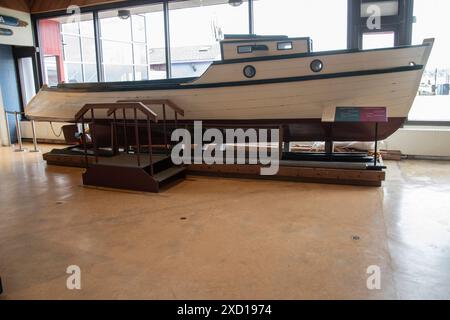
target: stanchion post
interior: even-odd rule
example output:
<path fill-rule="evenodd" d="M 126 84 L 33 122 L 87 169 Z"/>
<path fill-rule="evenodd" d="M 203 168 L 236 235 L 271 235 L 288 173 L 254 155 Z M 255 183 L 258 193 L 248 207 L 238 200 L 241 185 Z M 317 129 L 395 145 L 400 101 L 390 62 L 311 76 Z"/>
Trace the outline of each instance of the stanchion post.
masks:
<path fill-rule="evenodd" d="M 27 150 L 23 149 L 22 138 L 20 125 L 19 114 L 20 114 L 19 112 L 15 112 L 14 115 L 15 115 L 16 131 L 19 147 L 19 149 L 16 149 L 15 152 L 23 152 Z"/>
<path fill-rule="evenodd" d="M 37 153 L 41 151 L 38 148 L 36 132 L 35 121 L 33 120 L 31 120 L 32 133 L 33 137 L 33 141 L 34 149 L 29 152 L 32 152 Z"/>
<path fill-rule="evenodd" d="M 375 141 L 374 160 L 374 166 L 376 169 L 378 162 L 378 122 L 376 122 L 375 125 Z"/>

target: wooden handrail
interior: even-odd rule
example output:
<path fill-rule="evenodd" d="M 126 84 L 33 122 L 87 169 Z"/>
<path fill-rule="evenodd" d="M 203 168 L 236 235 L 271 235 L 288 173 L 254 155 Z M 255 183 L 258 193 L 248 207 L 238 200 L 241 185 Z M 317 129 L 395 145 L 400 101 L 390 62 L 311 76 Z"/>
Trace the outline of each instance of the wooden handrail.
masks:
<path fill-rule="evenodd" d="M 140 107 L 136 108 L 137 109 L 141 111 L 146 115 L 149 116 L 152 121 L 156 123 L 158 122 L 158 117 L 157 115 L 150 107 L 143 104 L 139 102 L 130 102 L 128 103 L 115 103 L 114 106 L 109 109 L 107 113 L 107 116 L 111 116 L 116 110 L 123 109 L 121 110 L 130 109 L 134 109 L 133 105 L 137 103 L 141 105 Z M 143 110 L 145 109 L 146 111 Z"/>
<path fill-rule="evenodd" d="M 150 100 L 146 99 L 140 100 L 137 99 L 133 100 L 121 100 L 116 102 L 121 103 L 129 103 L 138 102 L 143 104 L 147 106 L 154 104 L 155 105 L 166 105 L 168 106 L 178 114 L 182 116 L 186 115 L 185 114 L 184 110 L 176 104 L 170 100 L 168 99 L 162 99 Z"/>
<path fill-rule="evenodd" d="M 109 117 L 115 111 L 119 109 L 135 109 L 139 110 L 148 117 L 154 122 L 157 123 L 158 121 L 157 114 L 147 106 L 140 102 L 134 102 L 122 103 L 116 102 L 118 103 L 108 103 L 88 104 L 84 105 L 80 110 L 75 116 L 75 120 L 78 122 L 89 110 L 94 109 L 108 109 L 107 116 Z"/>

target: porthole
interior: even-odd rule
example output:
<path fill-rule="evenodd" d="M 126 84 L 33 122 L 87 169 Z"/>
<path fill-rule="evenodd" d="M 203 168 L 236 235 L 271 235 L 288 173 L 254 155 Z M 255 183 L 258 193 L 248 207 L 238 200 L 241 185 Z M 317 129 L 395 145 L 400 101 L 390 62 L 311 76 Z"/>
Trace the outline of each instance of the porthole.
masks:
<path fill-rule="evenodd" d="M 255 67 L 254 67 L 250 65 L 249 65 L 245 67 L 243 71 L 245 77 L 249 78 L 253 78 L 256 74 L 256 70 Z"/>
<path fill-rule="evenodd" d="M 323 62 L 321 60 L 315 59 L 317 60 L 312 61 L 310 67 L 312 71 L 317 73 L 318 72 L 322 71 L 323 67 Z"/>

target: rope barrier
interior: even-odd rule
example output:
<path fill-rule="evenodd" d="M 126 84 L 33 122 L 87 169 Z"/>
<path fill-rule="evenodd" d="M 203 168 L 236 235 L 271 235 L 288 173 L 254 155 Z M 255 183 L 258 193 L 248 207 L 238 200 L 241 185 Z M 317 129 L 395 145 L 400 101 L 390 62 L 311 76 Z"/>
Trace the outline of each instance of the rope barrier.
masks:
<path fill-rule="evenodd" d="M 56 134 L 55 130 L 54 129 L 53 124 L 54 123 L 50 122 L 50 126 L 53 133 L 57 138 L 60 138 L 63 133 L 63 129 L 61 127 L 61 130 L 59 134 Z"/>

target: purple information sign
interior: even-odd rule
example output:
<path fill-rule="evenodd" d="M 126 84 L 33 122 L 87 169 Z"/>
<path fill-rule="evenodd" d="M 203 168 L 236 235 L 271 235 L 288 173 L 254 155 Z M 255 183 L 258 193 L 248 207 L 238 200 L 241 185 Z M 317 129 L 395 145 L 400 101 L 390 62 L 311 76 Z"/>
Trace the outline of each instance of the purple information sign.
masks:
<path fill-rule="evenodd" d="M 385 107 L 364 107 L 366 108 L 361 108 L 360 119 L 361 122 L 388 122 L 387 112 L 387 108 Z"/>

